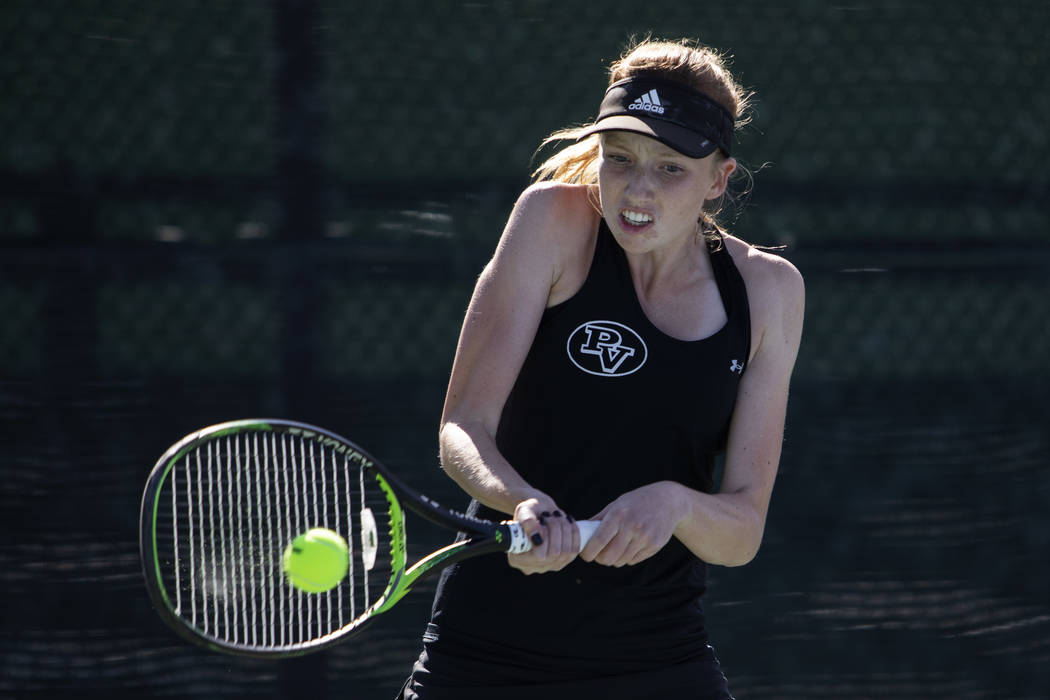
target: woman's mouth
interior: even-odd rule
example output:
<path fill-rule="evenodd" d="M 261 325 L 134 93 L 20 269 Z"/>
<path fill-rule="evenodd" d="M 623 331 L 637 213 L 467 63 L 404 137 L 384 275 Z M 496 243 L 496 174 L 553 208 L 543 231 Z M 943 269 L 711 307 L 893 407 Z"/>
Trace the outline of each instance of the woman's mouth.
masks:
<path fill-rule="evenodd" d="M 634 210 L 626 209 L 621 211 L 620 217 L 622 221 L 629 230 L 635 230 L 643 228 L 653 222 L 654 218 L 651 214 Z"/>

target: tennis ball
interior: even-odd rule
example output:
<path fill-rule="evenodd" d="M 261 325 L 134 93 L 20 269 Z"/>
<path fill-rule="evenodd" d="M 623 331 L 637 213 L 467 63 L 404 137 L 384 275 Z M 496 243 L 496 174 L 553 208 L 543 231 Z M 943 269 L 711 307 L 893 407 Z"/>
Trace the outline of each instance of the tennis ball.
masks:
<path fill-rule="evenodd" d="M 300 590 L 312 593 L 320 593 L 336 587 L 347 574 L 349 561 L 348 547 L 344 538 L 335 532 L 322 528 L 313 528 L 295 538 L 284 551 L 283 560 L 283 568 L 290 584 Z"/>

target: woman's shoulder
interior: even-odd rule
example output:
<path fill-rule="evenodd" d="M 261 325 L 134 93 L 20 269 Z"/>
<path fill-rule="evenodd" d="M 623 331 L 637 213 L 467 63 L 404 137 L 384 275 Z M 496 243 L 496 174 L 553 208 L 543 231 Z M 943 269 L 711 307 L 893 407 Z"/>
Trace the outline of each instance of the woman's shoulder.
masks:
<path fill-rule="evenodd" d="M 523 192 L 515 205 L 509 230 L 514 230 L 516 236 L 524 236 L 527 240 L 525 246 L 533 250 L 540 249 L 544 258 L 548 259 L 552 268 L 552 282 L 549 304 L 553 305 L 575 294 L 585 278 L 593 254 L 599 218 L 596 189 L 590 186 L 561 183 L 542 182 L 531 185 Z"/>
<path fill-rule="evenodd" d="M 749 290 L 774 292 L 780 295 L 785 294 L 792 295 L 804 292 L 802 275 L 794 265 L 783 257 L 769 250 L 757 247 L 731 235 L 726 235 L 723 239 L 726 247 L 747 285 Z"/>
<path fill-rule="evenodd" d="M 727 234 L 724 238 L 726 247 L 745 282 L 754 324 L 761 329 L 772 323 L 782 327 L 789 334 L 792 327 L 801 322 L 805 301 L 805 287 L 801 273 L 790 261 L 771 251 L 762 249 Z"/>
<path fill-rule="evenodd" d="M 523 191 L 516 203 L 511 218 L 511 223 L 515 229 L 527 232 L 528 236 L 538 244 L 546 246 L 560 259 L 572 258 L 592 242 L 599 218 L 596 189 L 589 186 L 560 183 L 541 182 L 532 185 Z"/>
<path fill-rule="evenodd" d="M 500 248 L 511 248 L 521 251 L 527 250 L 546 258 L 557 261 L 571 255 L 573 250 L 579 246 L 587 231 L 596 228 L 594 224 L 597 215 L 586 186 L 557 183 L 538 183 L 530 186 L 521 193 L 514 205 L 501 241 Z"/>
<path fill-rule="evenodd" d="M 518 198 L 515 208 L 532 217 L 553 221 L 560 221 L 565 225 L 576 223 L 580 221 L 591 221 L 597 214 L 597 194 L 595 186 L 552 182 L 538 182 L 527 187 Z"/>

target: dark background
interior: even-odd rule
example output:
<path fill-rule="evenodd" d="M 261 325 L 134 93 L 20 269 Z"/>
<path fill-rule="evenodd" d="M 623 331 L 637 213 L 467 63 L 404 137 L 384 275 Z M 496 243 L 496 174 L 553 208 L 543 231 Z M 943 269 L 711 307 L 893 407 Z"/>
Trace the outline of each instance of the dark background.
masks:
<path fill-rule="evenodd" d="M 712 570 L 707 607 L 714 642 L 737 698 L 1043 698 L 1050 695 L 1048 464 L 1050 460 L 1050 135 L 1050 4 L 1039 1 L 631 3 L 557 0 L 352 3 L 315 0 L 134 2 L 6 0 L 0 8 L 0 657 L 0 697 L 392 697 L 410 668 L 429 609 L 428 590 L 413 595 L 361 638 L 300 662 L 261 663 L 200 651 L 178 640 L 152 611 L 138 571 L 137 524 L 140 489 L 158 454 L 185 432 L 222 419 L 267 415 L 317 423 L 350 436 L 440 501 L 463 503 L 436 465 L 436 426 L 462 312 L 545 134 L 593 118 L 605 84 L 604 70 L 632 34 L 699 38 L 734 55 L 735 73 L 757 92 L 755 121 L 740 137 L 738 157 L 757 174 L 748 204 L 727 222 L 742 239 L 783 249 L 808 280 L 807 322 L 792 393 L 785 450 L 762 551 L 746 568 Z M 445 534 L 413 529 L 416 556 L 444 541 Z"/>

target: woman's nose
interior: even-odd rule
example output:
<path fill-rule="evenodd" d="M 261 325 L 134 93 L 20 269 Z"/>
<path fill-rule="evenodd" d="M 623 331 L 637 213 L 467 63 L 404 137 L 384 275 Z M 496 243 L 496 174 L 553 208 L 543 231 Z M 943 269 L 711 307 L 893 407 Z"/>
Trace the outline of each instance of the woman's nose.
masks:
<path fill-rule="evenodd" d="M 646 197 L 652 194 L 654 190 L 652 175 L 647 169 L 637 168 L 631 174 L 627 184 L 626 190 L 629 194 Z"/>

